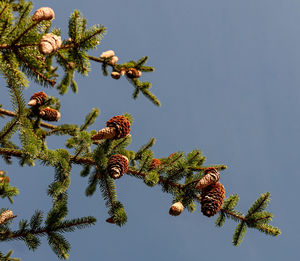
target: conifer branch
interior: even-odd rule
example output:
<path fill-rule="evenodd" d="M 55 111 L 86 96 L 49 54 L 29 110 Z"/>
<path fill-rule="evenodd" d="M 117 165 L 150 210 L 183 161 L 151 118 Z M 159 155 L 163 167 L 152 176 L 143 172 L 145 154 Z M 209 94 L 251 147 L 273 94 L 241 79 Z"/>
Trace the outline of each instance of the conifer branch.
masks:
<path fill-rule="evenodd" d="M 29 68 L 36 74 L 51 85 L 52 87 L 56 84 L 56 80 L 52 80 L 48 78 L 40 72 L 29 63 L 20 53 L 17 49 L 15 49 L 15 53 L 18 58 Z"/>
<path fill-rule="evenodd" d="M 79 227 L 82 225 L 91 224 L 95 223 L 95 219 L 94 218 L 90 218 L 92 219 L 77 222 L 64 224 L 64 223 L 58 226 L 49 227 L 45 227 L 37 230 L 29 230 L 21 232 L 17 233 L 19 232 L 13 233 L 15 232 L 10 232 L 7 237 L 7 239 L 14 239 L 21 238 L 25 239 L 28 234 L 38 235 L 42 235 L 48 234 L 52 232 L 62 230 L 66 230 L 70 229 L 74 227 Z"/>
<path fill-rule="evenodd" d="M 0 13 L 0 18 L 2 16 L 3 12 L 7 9 L 8 5 L 6 4 L 3 8 Z"/>
<path fill-rule="evenodd" d="M 0 49 L 17 49 L 27 47 L 32 47 L 40 45 L 37 43 L 28 43 L 26 44 L 16 44 L 14 45 L 10 44 L 12 45 L 6 44 L 0 44 Z"/>
<path fill-rule="evenodd" d="M 0 114 L 1 114 L 12 117 L 17 117 L 17 114 L 14 112 L 4 109 L 0 108 Z M 42 123 L 41 121 L 40 126 L 50 129 L 54 130 L 58 127 L 57 126 L 43 122 Z"/>
<path fill-rule="evenodd" d="M 223 208 L 221 208 L 220 211 L 228 215 L 232 216 L 232 217 L 241 221 L 246 222 L 248 221 L 246 217 L 238 215 L 234 212 Z"/>
<path fill-rule="evenodd" d="M 13 41 L 11 45 L 13 46 L 20 41 L 21 38 L 28 32 L 40 23 L 42 21 L 37 21 L 35 22 L 25 30 Z"/>

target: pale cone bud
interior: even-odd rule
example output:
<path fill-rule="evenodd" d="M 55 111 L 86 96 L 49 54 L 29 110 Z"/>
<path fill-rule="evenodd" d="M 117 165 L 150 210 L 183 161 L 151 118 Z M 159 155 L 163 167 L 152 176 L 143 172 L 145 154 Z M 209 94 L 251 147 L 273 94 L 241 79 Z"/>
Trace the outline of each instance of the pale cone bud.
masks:
<path fill-rule="evenodd" d="M 178 202 L 174 203 L 171 207 L 169 211 L 169 214 L 173 216 L 177 216 L 181 214 L 183 212 L 184 208 L 183 204 L 181 202 Z"/>
<path fill-rule="evenodd" d="M 35 106 L 37 104 L 37 100 L 35 99 L 33 99 L 29 101 L 28 104 L 30 106 Z"/>
<path fill-rule="evenodd" d="M 126 74 L 126 69 L 122 68 L 120 71 L 120 75 L 123 76 Z"/>
<path fill-rule="evenodd" d="M 112 65 L 115 65 L 118 61 L 118 57 L 117 56 L 113 56 L 110 61 L 109 63 Z"/>
<path fill-rule="evenodd" d="M 218 171 L 212 171 L 210 172 L 209 172 L 204 176 L 200 179 L 195 187 L 195 189 L 201 189 L 206 187 L 210 185 L 219 181 L 220 177 L 220 175 Z"/>
<path fill-rule="evenodd" d="M 39 49 L 42 54 L 50 54 L 54 52 L 60 48 L 62 43 L 61 38 L 61 37 L 56 35 L 52 33 L 47 33 L 49 34 L 45 34 L 42 38 L 39 45 Z"/>
<path fill-rule="evenodd" d="M 10 210 L 6 210 L 8 211 L 4 211 L 0 216 L 0 225 L 4 224 L 5 222 L 14 217 L 14 215 L 12 211 Z"/>
<path fill-rule="evenodd" d="M 116 72 L 112 72 L 111 75 L 112 78 L 115 79 L 120 79 L 121 76 L 120 73 Z"/>
<path fill-rule="evenodd" d="M 115 137 L 117 133 L 116 128 L 112 127 L 108 127 L 104 128 L 100 130 L 94 135 L 90 138 L 93 140 L 110 139 L 114 138 Z"/>
<path fill-rule="evenodd" d="M 36 11 L 33 16 L 32 19 L 34 21 L 52 20 L 53 20 L 55 16 L 53 9 L 49 7 L 42 7 L 37 10 Z"/>
<path fill-rule="evenodd" d="M 115 54 L 113 50 L 109 50 L 104 52 L 103 52 L 100 57 L 101 58 L 105 59 L 108 58 L 113 57 Z"/>

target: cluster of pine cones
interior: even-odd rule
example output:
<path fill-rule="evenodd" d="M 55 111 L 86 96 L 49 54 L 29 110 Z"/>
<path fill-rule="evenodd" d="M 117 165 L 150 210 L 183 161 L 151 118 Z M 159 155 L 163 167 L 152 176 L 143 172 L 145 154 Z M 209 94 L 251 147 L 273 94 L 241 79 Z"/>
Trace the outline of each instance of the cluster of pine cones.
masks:
<path fill-rule="evenodd" d="M 40 106 L 44 104 L 47 99 L 47 95 L 43 92 L 37 92 L 32 95 L 29 102 L 28 101 L 28 105 L 33 107 L 36 109 L 38 109 L 39 116 L 44 120 L 49 121 L 57 121 L 59 120 L 61 116 L 60 112 L 52 108 L 48 107 L 41 109 L 39 109 Z"/>
<path fill-rule="evenodd" d="M 201 204 L 201 211 L 205 216 L 209 217 L 213 216 L 219 212 L 223 204 L 225 197 L 225 189 L 223 185 L 219 182 L 220 176 L 219 172 L 215 168 L 212 167 L 204 169 L 204 173 L 205 175 L 199 180 L 195 188 L 198 189 L 202 189 L 200 202 Z M 169 211 L 170 215 L 176 216 L 181 214 L 185 208 L 181 202 L 175 202 L 171 207 Z"/>

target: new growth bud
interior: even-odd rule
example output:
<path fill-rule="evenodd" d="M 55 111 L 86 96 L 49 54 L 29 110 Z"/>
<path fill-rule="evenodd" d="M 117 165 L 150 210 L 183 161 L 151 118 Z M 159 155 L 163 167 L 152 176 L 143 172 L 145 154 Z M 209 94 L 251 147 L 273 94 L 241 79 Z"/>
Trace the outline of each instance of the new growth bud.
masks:
<path fill-rule="evenodd" d="M 100 55 L 100 58 L 106 59 L 114 56 L 115 54 L 113 50 L 109 50 L 104 52 Z"/>

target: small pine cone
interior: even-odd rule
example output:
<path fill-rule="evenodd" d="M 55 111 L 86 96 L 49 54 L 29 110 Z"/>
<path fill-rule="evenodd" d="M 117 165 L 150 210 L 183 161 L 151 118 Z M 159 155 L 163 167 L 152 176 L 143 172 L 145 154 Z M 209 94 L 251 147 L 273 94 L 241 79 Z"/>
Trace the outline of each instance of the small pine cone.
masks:
<path fill-rule="evenodd" d="M 129 161 L 127 157 L 120 154 L 116 155 L 112 155 L 109 159 L 107 168 L 108 170 L 108 172 L 111 178 L 116 179 L 117 179 L 123 176 L 128 169 L 128 163 Z"/>
<path fill-rule="evenodd" d="M 220 178 L 220 174 L 216 168 L 212 167 L 208 168 L 207 167 L 204 171 L 205 175 L 200 179 L 195 187 L 196 190 L 201 189 L 214 183 L 218 182 Z"/>
<path fill-rule="evenodd" d="M 150 163 L 149 170 L 152 170 L 160 166 L 161 165 L 161 161 L 158 159 L 155 158 L 151 160 L 153 161 Z"/>
<path fill-rule="evenodd" d="M 39 113 L 40 117 L 44 120 L 49 121 L 57 121 L 59 120 L 61 116 L 60 112 L 59 112 L 56 110 L 49 107 L 42 109 Z"/>
<path fill-rule="evenodd" d="M 119 72 L 112 72 L 111 75 L 112 78 L 115 79 L 120 79 L 121 76 Z"/>
<path fill-rule="evenodd" d="M 119 139 L 124 138 L 129 134 L 130 130 L 130 123 L 126 117 L 120 115 L 112 117 L 110 120 L 108 120 L 106 124 L 107 128 L 102 129 L 97 132 L 96 134 L 91 137 L 92 140 L 109 139 Z"/>
<path fill-rule="evenodd" d="M 123 76 L 126 74 L 126 69 L 125 68 L 121 68 L 120 71 L 120 75 Z"/>
<path fill-rule="evenodd" d="M 49 7 L 41 7 L 35 12 L 32 18 L 33 21 L 37 21 L 37 22 L 45 20 L 53 20 L 55 16 L 53 9 Z"/>
<path fill-rule="evenodd" d="M 106 219 L 106 222 L 111 224 L 115 224 L 115 223 L 112 217 L 110 217 Z"/>
<path fill-rule="evenodd" d="M 141 77 L 142 73 L 142 72 L 134 68 L 129 68 L 131 69 L 128 69 L 126 73 L 127 77 L 133 79 L 133 78 L 137 78 Z"/>
<path fill-rule="evenodd" d="M 10 178 L 6 176 L 0 176 L 0 184 L 6 182 L 4 181 L 9 182 L 10 182 Z"/>
<path fill-rule="evenodd" d="M 200 203 L 201 201 L 201 211 L 204 215 L 209 217 L 213 216 L 218 213 L 221 208 L 225 198 L 225 189 L 224 187 L 221 183 L 217 182 L 213 184 L 206 187 L 202 189 Z"/>
<path fill-rule="evenodd" d="M 110 120 L 109 119 L 106 123 L 107 128 L 108 127 L 112 127 L 116 128 L 117 132 L 115 139 L 125 138 L 129 133 L 130 131 L 130 124 L 129 120 L 125 117 L 121 115 L 120 115 L 112 117 Z"/>
<path fill-rule="evenodd" d="M 39 45 L 39 51 L 43 54 L 50 54 L 54 52 L 60 48 L 62 43 L 61 38 L 61 37 L 56 35 L 52 33 L 47 33 L 49 34 L 46 34 L 42 37 L 40 42 Z"/>
<path fill-rule="evenodd" d="M 14 215 L 12 211 L 10 210 L 6 210 L 8 211 L 4 211 L 0 216 L 0 225 L 4 224 L 6 222 L 12 218 L 14 217 Z"/>
<path fill-rule="evenodd" d="M 181 214 L 183 212 L 184 208 L 183 204 L 181 202 L 177 202 L 175 203 L 170 207 L 169 214 L 173 216 L 177 216 Z"/>
<path fill-rule="evenodd" d="M 109 58 L 113 57 L 115 54 L 113 50 L 107 50 L 109 51 L 102 52 L 102 55 L 101 53 L 100 58 L 106 59 Z"/>
<path fill-rule="evenodd" d="M 31 97 L 29 102 L 28 103 L 29 106 L 32 106 L 39 105 L 39 106 L 44 104 L 45 100 L 47 99 L 47 95 L 43 92 L 42 91 L 40 92 L 34 93 Z"/>
<path fill-rule="evenodd" d="M 118 57 L 117 56 L 113 56 L 109 62 L 109 64 L 114 65 L 118 62 Z"/>

